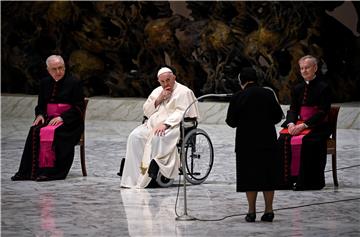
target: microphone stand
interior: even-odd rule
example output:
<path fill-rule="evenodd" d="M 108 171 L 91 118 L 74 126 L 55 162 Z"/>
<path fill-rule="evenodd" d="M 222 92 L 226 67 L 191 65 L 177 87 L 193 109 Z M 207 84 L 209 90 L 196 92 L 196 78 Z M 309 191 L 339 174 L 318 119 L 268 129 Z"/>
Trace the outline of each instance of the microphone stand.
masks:
<path fill-rule="evenodd" d="M 185 179 L 186 166 L 184 154 L 185 146 L 185 140 L 184 142 L 185 133 L 184 122 L 185 116 L 192 105 L 198 101 L 205 98 L 212 97 L 230 97 L 233 95 L 231 94 L 208 94 L 201 96 L 193 101 L 187 108 L 183 114 L 181 124 L 182 122 L 181 131 L 181 138 L 182 142 L 181 149 L 181 156 L 180 156 L 182 167 L 183 176 L 184 198 L 184 210 L 183 214 L 175 218 L 175 220 L 183 221 L 187 221 L 196 220 L 196 218 L 189 215 L 188 216 L 187 209 L 187 205 L 186 184 L 186 177 Z"/>

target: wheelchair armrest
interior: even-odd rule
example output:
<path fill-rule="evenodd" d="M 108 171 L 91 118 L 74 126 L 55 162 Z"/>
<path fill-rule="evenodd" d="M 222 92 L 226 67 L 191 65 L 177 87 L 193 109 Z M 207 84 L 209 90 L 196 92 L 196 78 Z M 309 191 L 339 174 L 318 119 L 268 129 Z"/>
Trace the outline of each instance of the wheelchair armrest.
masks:
<path fill-rule="evenodd" d="M 198 123 L 197 121 L 197 117 L 186 117 L 185 119 L 184 117 L 184 121 L 183 125 L 186 131 L 185 133 L 190 130 L 197 127 Z M 148 120 L 147 116 L 144 115 L 143 117 L 142 124 L 143 124 Z"/>
<path fill-rule="evenodd" d="M 143 124 L 148 120 L 147 116 L 144 115 L 143 117 L 142 124 Z"/>
<path fill-rule="evenodd" d="M 186 117 L 185 119 L 184 117 L 184 122 L 189 123 L 187 122 L 195 124 L 196 127 L 197 125 L 197 118 L 195 117 Z M 146 122 L 148 119 L 148 117 L 144 115 L 143 117 L 142 124 Z"/>
<path fill-rule="evenodd" d="M 185 117 L 184 120 L 184 122 L 197 122 L 197 117 Z"/>
<path fill-rule="evenodd" d="M 185 120 L 184 121 L 183 125 L 186 130 L 194 128 L 196 128 L 198 124 L 197 119 L 196 117 L 187 117 L 183 119 Z"/>

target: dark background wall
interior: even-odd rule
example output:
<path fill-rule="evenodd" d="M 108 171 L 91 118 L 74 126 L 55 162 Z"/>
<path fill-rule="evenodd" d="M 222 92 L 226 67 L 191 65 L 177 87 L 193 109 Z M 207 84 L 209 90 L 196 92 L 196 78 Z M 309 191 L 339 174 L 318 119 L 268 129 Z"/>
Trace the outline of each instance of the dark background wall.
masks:
<path fill-rule="evenodd" d="M 360 49 L 358 16 L 360 11 L 360 2 L 343 1 L 335 2 L 295 2 L 262 2 L 219 1 L 209 2 L 191 1 L 187 2 L 121 1 L 112 2 L 98 1 L 53 1 L 23 2 L 1 1 L 1 93 L 16 93 L 37 94 L 39 81 L 46 73 L 45 59 L 51 54 L 62 54 L 67 64 L 67 70 L 83 81 L 85 96 L 105 95 L 116 97 L 146 97 L 157 84 L 155 77 L 156 69 L 160 64 L 170 64 L 177 69 L 178 80 L 192 88 L 198 96 L 208 93 L 230 93 L 239 89 L 236 78 L 240 68 L 246 65 L 252 65 L 256 67 L 261 77 L 261 84 L 270 86 L 276 90 L 282 103 L 288 103 L 291 86 L 299 80 L 297 61 L 302 55 L 311 54 L 320 59 L 320 72 L 324 74 L 334 93 L 334 102 L 360 101 Z"/>

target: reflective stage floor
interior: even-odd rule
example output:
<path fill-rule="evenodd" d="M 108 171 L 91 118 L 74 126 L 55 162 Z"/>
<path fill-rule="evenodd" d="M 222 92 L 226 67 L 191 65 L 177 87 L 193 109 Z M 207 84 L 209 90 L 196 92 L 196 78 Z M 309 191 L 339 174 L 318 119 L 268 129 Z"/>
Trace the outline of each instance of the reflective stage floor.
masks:
<path fill-rule="evenodd" d="M 193 221 L 180 221 L 175 218 L 184 213 L 184 201 L 183 186 L 176 180 L 172 187 L 140 190 L 120 189 L 120 179 L 117 175 L 119 168 L 120 158 L 124 156 L 127 136 L 139 122 L 108 122 L 92 120 L 86 122 L 86 157 L 88 176 L 82 177 L 79 156 L 79 147 L 77 147 L 73 166 L 66 180 L 45 182 L 23 181 L 14 182 L 9 179 L 17 170 L 30 123 L 28 119 L 13 120 L 2 120 L 1 143 L 1 236 L 113 236 L 313 236 L 360 236 L 360 159 L 359 130 L 351 129 L 338 129 L 338 168 L 339 188 L 334 188 L 332 178 L 330 156 L 326 170 L 326 187 L 320 191 L 277 191 L 274 199 L 275 218 L 273 223 L 264 223 L 259 220 L 263 210 L 263 196 L 259 193 L 257 208 L 257 222 L 248 224 L 244 219 L 247 208 L 245 193 L 235 193 L 235 179 L 234 130 L 225 125 L 199 124 L 210 136 L 215 150 L 215 160 L 213 169 L 207 180 L 201 185 L 187 186 L 187 214 L 197 219 Z"/>

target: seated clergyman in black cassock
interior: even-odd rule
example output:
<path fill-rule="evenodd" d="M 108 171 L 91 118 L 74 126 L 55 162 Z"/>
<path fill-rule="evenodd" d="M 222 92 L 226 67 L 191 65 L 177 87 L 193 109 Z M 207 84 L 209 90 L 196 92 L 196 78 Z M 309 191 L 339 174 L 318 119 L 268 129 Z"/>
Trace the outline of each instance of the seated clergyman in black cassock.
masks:
<path fill-rule="evenodd" d="M 75 146 L 77 144 L 84 129 L 84 96 L 81 81 L 65 73 L 65 64 L 63 58 L 57 55 L 52 55 L 46 59 L 47 71 L 51 75 L 41 80 L 38 98 L 38 103 L 35 109 L 35 119 L 27 137 L 19 169 L 17 173 L 11 178 L 13 181 L 22 180 L 28 180 L 45 181 L 50 180 L 65 179 L 73 163 Z"/>
<path fill-rule="evenodd" d="M 280 131 L 280 135 L 278 140 L 281 147 L 281 153 L 283 165 L 282 180 L 282 186 L 284 189 L 305 190 L 321 190 L 325 185 L 324 171 L 326 163 L 326 157 L 327 139 L 330 135 L 330 128 L 327 118 L 331 105 L 331 94 L 329 86 L 320 76 L 316 74 L 318 68 L 317 63 L 317 59 L 311 55 L 307 55 L 298 60 L 301 74 L 303 80 L 293 88 L 291 96 L 291 104 L 287 114 L 285 122 L 281 125 L 284 129 Z"/>

